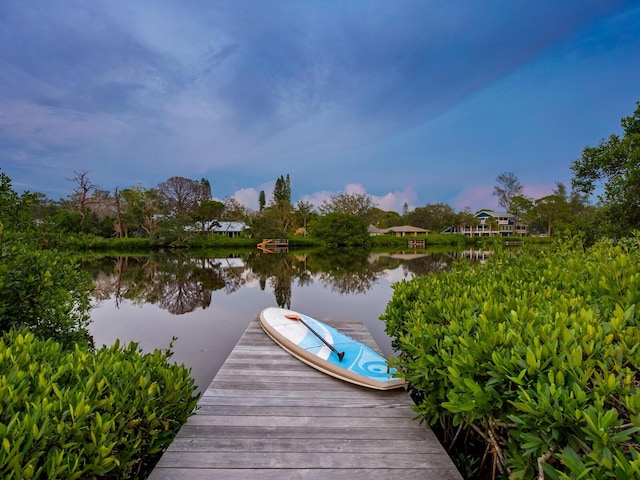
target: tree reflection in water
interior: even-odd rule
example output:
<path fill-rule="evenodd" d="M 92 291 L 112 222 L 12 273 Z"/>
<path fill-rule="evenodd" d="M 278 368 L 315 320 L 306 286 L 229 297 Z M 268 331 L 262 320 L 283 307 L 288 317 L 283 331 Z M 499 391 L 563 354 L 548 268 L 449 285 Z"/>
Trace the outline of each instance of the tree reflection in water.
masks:
<path fill-rule="evenodd" d="M 406 278 L 440 272 L 449 268 L 458 255 L 454 253 L 436 253 L 425 251 L 396 252 L 392 253 L 371 253 L 365 250 L 347 249 L 330 249 L 309 253 L 282 253 L 274 254 L 252 251 L 232 255 L 220 254 L 210 256 L 169 253 L 143 256 L 87 258 L 84 262 L 85 268 L 92 273 L 95 283 L 95 301 L 102 302 L 113 299 L 118 307 L 123 298 L 135 304 L 154 304 L 176 315 L 211 306 L 213 292 L 219 290 L 231 295 L 249 282 L 258 281 L 261 289 L 265 290 L 268 286 L 273 292 L 277 306 L 290 308 L 293 281 L 299 286 L 309 285 L 317 281 L 339 294 L 357 294 L 367 292 L 386 271 L 401 267 Z"/>
<path fill-rule="evenodd" d="M 221 263 L 216 259 L 196 258 L 180 255 L 152 255 L 141 257 L 108 257 L 91 261 L 88 267 L 94 274 L 95 292 L 95 300 L 102 301 L 113 298 L 117 307 L 124 298 L 135 304 L 155 304 L 173 314 L 181 314 L 191 312 L 198 308 L 206 308 L 211 305 L 212 292 L 224 288 L 239 288 L 233 271 L 227 272 L 223 271 Z"/>
<path fill-rule="evenodd" d="M 321 251 L 315 259 L 315 264 L 321 281 L 331 288 L 331 291 L 342 294 L 362 293 L 368 291 L 384 269 L 379 268 L 378 263 L 369 263 L 369 252 L 356 249 L 333 249 Z"/>

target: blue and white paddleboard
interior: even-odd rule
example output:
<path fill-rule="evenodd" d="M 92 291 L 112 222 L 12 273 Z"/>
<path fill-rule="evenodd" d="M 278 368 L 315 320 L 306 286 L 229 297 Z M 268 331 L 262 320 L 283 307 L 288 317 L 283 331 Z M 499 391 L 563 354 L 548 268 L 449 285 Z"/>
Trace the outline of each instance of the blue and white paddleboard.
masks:
<path fill-rule="evenodd" d="M 385 358 L 372 349 L 326 324 L 306 315 L 290 310 L 272 307 L 263 310 L 260 315 L 260 322 L 263 329 L 275 342 L 295 357 L 320 371 L 345 381 L 374 389 L 385 390 L 402 387 L 406 384 L 403 379 L 394 377 L 395 370 L 389 369 Z"/>

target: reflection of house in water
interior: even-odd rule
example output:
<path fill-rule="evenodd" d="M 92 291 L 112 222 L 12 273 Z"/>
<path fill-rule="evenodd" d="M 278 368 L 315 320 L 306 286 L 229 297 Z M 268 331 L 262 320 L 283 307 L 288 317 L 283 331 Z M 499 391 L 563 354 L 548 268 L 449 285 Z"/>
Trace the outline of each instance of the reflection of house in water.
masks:
<path fill-rule="evenodd" d="M 242 268 L 243 270 L 246 266 L 245 258 L 237 257 L 224 257 L 222 258 L 215 258 L 214 261 L 220 265 L 220 268 L 227 269 Z"/>
<path fill-rule="evenodd" d="M 452 257 L 447 254 L 441 253 L 409 253 L 399 252 L 397 253 L 380 253 L 370 254 L 368 260 L 370 264 L 380 263 L 384 264 L 393 263 L 389 260 L 395 261 L 407 272 L 420 275 L 432 272 L 438 272 L 449 269 Z"/>
<path fill-rule="evenodd" d="M 391 254 L 387 253 L 381 253 L 377 254 L 369 254 L 369 263 L 374 263 L 381 258 L 392 258 L 407 261 L 414 260 L 425 257 L 430 255 L 426 253 L 395 253 Z"/>
<path fill-rule="evenodd" d="M 221 275 L 225 282 L 225 291 L 227 294 L 235 292 L 241 287 L 247 284 L 251 279 L 251 270 L 248 266 L 244 258 L 233 256 L 217 258 L 212 259 L 221 273 Z"/>
<path fill-rule="evenodd" d="M 456 253 L 456 257 L 465 259 L 470 260 L 479 261 L 477 262 L 483 263 L 493 254 L 493 250 L 468 249 L 470 250 L 464 250 Z"/>

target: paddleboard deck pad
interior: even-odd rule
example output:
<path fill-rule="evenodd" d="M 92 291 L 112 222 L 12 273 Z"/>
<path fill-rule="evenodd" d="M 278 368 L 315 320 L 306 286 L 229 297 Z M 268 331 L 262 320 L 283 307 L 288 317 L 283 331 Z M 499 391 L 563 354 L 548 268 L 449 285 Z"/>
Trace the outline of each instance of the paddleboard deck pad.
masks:
<path fill-rule="evenodd" d="M 384 357 L 369 347 L 340 332 L 336 329 L 311 317 L 291 310 L 274 307 L 269 307 L 260 312 L 260 323 L 265 333 L 290 354 L 313 368 L 347 382 L 374 389 L 385 390 L 403 387 L 405 383 L 403 379 L 394 377 L 395 370 L 389 368 Z M 344 352 L 343 357 L 340 361 L 339 354 Z M 339 353 L 332 351 L 331 346 Z M 321 340 L 320 335 L 326 343 Z"/>

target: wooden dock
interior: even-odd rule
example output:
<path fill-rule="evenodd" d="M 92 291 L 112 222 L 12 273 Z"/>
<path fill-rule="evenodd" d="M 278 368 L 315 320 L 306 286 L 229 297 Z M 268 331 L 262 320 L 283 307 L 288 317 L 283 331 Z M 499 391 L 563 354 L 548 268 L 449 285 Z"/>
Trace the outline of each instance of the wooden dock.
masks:
<path fill-rule="evenodd" d="M 263 241 L 257 244 L 257 248 L 266 253 L 281 253 L 288 252 L 289 243 L 288 239 L 263 239 Z"/>
<path fill-rule="evenodd" d="M 426 244 L 426 243 L 425 239 L 415 239 L 413 240 L 408 240 L 408 248 L 425 248 Z"/>
<path fill-rule="evenodd" d="M 431 430 L 415 421 L 411 398 L 404 390 L 376 391 L 342 382 L 310 368 L 281 349 L 263 332 L 256 317 L 252 322 L 200 400 L 197 411 L 182 428 L 151 474 L 150 480 L 261 479 L 331 479 L 404 480 L 417 479 L 458 480 L 462 477 Z M 377 349 L 374 341 L 363 323 L 323 319 L 350 336 Z"/>

